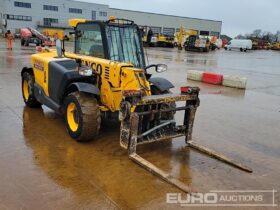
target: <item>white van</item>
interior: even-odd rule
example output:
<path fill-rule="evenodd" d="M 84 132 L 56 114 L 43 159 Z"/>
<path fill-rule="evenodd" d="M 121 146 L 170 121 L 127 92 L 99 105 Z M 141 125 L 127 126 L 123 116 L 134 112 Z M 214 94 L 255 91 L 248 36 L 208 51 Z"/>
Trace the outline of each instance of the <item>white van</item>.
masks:
<path fill-rule="evenodd" d="M 225 46 L 225 50 L 240 49 L 238 50 L 246 52 L 247 50 L 251 50 L 252 48 L 252 41 L 248 39 L 244 40 L 238 39 L 234 39 L 232 40 Z"/>

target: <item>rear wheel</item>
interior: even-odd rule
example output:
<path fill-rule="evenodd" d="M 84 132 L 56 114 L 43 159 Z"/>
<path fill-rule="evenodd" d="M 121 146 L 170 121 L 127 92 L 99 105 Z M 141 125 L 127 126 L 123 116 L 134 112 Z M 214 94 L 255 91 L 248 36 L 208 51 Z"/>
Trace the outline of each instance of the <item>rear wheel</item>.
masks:
<path fill-rule="evenodd" d="M 35 80 L 34 75 L 28 72 L 24 72 L 22 76 L 22 93 L 24 101 L 27 106 L 32 108 L 39 107 L 42 105 L 36 100 L 34 93 L 34 86 Z"/>
<path fill-rule="evenodd" d="M 100 111 L 98 103 L 96 99 L 93 95 L 88 94 L 84 93 L 76 92 L 67 96 L 64 102 L 64 114 L 67 130 L 70 136 L 78 141 L 82 142 L 86 142 L 92 140 L 99 134 L 101 122 L 101 118 Z"/>

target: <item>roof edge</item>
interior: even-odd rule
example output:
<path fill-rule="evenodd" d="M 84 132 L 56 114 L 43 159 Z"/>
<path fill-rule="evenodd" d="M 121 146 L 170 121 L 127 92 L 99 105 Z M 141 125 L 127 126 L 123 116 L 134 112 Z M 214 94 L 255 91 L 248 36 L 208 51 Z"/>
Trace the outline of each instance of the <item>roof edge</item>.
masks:
<path fill-rule="evenodd" d="M 179 16 L 167 14 L 158 13 L 148 12 L 141 11 L 135 10 L 121 9 L 117 8 L 113 8 L 109 7 L 109 9 L 118 10 L 131 12 L 135 12 L 148 14 L 159 15 L 169 16 L 171 17 L 186 18 L 200 20 L 211 21 L 215 22 L 219 22 L 222 23 L 222 21 L 209 19 L 197 18 L 188 17 L 184 16 Z"/>

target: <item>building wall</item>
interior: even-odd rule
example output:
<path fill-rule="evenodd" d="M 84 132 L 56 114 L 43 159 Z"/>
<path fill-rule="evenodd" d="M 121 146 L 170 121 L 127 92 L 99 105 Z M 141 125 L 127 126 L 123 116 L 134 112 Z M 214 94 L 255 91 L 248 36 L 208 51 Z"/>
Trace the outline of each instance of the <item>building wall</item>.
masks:
<path fill-rule="evenodd" d="M 4 15 L 6 8 L 5 10 L 5 6 L 1 1 L 3 0 L 0 0 L 0 6 L 1 4 L 0 9 L 0 32 L 1 34 L 4 28 L 3 27 L 3 18 L 2 20 L 3 16 L 3 13 Z"/>
<path fill-rule="evenodd" d="M 187 29 L 191 29 L 201 31 L 207 31 L 211 32 L 215 32 L 219 34 L 221 33 L 222 23 L 221 21 L 208 20 L 202 19 L 183 17 L 168 15 L 149 13 L 134 11 L 124 10 L 112 8 L 110 8 L 109 11 L 109 16 L 115 16 L 118 18 L 124 18 L 128 19 L 133 20 L 139 25 L 148 26 L 157 26 L 162 28 L 161 30 L 163 31 L 163 28 L 174 28 L 177 29 L 181 27 L 179 26 L 183 26 Z"/>
<path fill-rule="evenodd" d="M 23 27 L 32 27 L 40 30 L 44 27 L 47 27 L 42 19 L 47 18 L 57 19 L 59 23 L 52 23 L 51 27 L 58 27 L 71 30 L 68 26 L 68 20 L 72 18 L 79 18 L 103 20 L 107 20 L 109 16 L 115 16 L 118 18 L 123 18 L 133 20 L 139 25 L 146 26 L 152 26 L 160 32 L 164 32 L 168 31 L 175 32 L 181 25 L 188 29 L 193 29 L 199 31 L 208 31 L 210 34 L 219 35 L 221 31 L 222 23 L 221 21 L 216 21 L 193 18 L 175 16 L 158 14 L 133 11 L 110 8 L 108 5 L 97 4 L 70 0 L 0 0 L 0 20 L 1 18 L 7 19 L 7 23 L 6 27 L 2 27 L 4 30 L 11 30 L 12 32 L 16 32 Z M 14 1 L 27 3 L 31 3 L 31 8 L 14 7 Z M 43 10 L 43 5 L 58 6 L 58 11 Z M 82 9 L 82 14 L 74 13 L 69 13 L 69 8 Z M 12 17 L 23 18 L 26 20 L 12 20 L 9 15 L 13 15 Z M 91 16 L 94 10 L 96 13 L 96 17 Z M 1 26 L 2 21 L 0 22 L 0 30 Z"/>
<path fill-rule="evenodd" d="M 80 2 L 69 0 L 12 0 L 0 0 L 0 5 L 5 5 L 5 12 L 2 13 L 5 14 L 20 16 L 28 16 L 32 17 L 32 21 L 12 20 L 7 18 L 7 25 L 6 29 L 14 32 L 19 29 L 23 27 L 31 27 L 40 29 L 44 24 L 43 18 L 47 18 L 58 19 L 58 23 L 53 23 L 52 26 L 66 28 L 68 27 L 68 20 L 72 18 L 79 18 L 92 19 L 92 12 L 95 11 L 96 13 L 96 19 L 101 20 L 106 20 L 109 8 L 108 5 L 97 4 L 82 2 Z M 14 7 L 14 3 L 15 1 L 27 3 L 31 3 L 31 8 Z M 58 7 L 58 11 L 51 11 L 43 9 L 43 5 L 50 5 Z M 69 13 L 69 8 L 82 9 L 82 14 L 74 13 Z M 100 16 L 99 12 L 104 13 Z M 104 14 L 105 11 L 106 17 Z"/>

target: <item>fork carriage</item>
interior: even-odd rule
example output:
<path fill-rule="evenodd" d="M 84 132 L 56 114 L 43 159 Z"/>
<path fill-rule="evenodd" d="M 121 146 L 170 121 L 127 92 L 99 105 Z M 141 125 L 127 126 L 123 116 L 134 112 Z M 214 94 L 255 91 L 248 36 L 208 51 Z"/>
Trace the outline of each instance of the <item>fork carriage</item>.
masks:
<path fill-rule="evenodd" d="M 193 192 L 192 191 L 189 186 L 186 185 L 160 169 L 137 154 L 137 146 L 141 145 L 185 136 L 185 139 L 187 146 L 209 156 L 222 161 L 241 170 L 251 173 L 252 169 L 237 162 L 225 156 L 192 141 L 192 137 L 193 125 L 196 111 L 200 104 L 199 95 L 200 88 L 194 87 L 183 87 L 181 90 L 182 94 L 174 94 L 155 96 L 142 96 L 140 92 L 124 94 L 124 98 L 122 104 L 120 112 L 121 128 L 120 144 L 123 148 L 128 149 L 128 154 L 131 159 L 152 173 L 160 177 L 167 182 L 187 193 Z M 177 125 L 173 115 L 178 111 L 184 111 L 183 125 Z M 166 104 L 175 103 L 178 102 L 185 102 L 185 106 L 167 108 L 162 105 Z M 169 119 L 163 119 L 162 115 L 169 114 Z"/>

